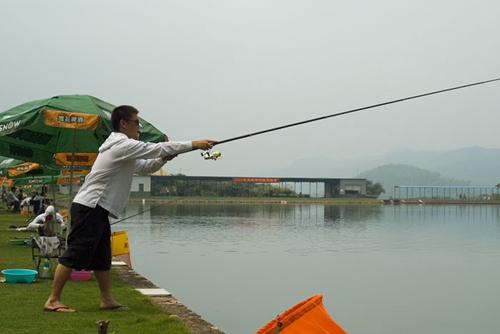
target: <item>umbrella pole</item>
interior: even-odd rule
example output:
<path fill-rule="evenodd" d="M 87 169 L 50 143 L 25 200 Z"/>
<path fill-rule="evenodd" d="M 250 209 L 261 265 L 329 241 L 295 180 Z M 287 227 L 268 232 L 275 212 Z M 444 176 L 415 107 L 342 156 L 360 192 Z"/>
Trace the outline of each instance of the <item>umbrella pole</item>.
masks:
<path fill-rule="evenodd" d="M 57 214 L 58 210 L 56 202 L 56 194 L 55 189 L 54 176 L 52 172 L 51 178 L 52 198 L 53 199 L 51 204 L 54 206 L 55 210 L 55 219 L 57 225 Z M 57 234 L 59 234 L 61 232 L 58 230 Z M 42 188 L 43 187 L 46 185 L 42 184 Z M 43 204 L 42 202 L 42 206 L 43 208 Z"/>
<path fill-rule="evenodd" d="M 74 167 L 75 151 L 76 133 L 76 129 L 73 129 L 73 133 L 72 152 L 71 160 L 70 175 L 70 180 L 69 185 L 70 183 L 69 192 L 69 208 L 71 208 L 73 197 L 73 175 L 74 175 L 73 171 Z M 68 221 L 66 233 L 66 248 L 67 246 L 67 241 L 69 234 L 71 230 L 71 210 L 68 210 Z"/>
<path fill-rule="evenodd" d="M 56 197 L 55 190 L 54 175 L 52 175 L 51 185 L 52 187 L 52 193 L 53 205 L 56 206 Z"/>
<path fill-rule="evenodd" d="M 72 155 L 71 161 L 70 176 L 70 190 L 69 188 L 70 203 L 71 205 L 73 193 L 73 180 L 74 170 L 73 172 L 74 166 L 74 162 L 76 135 L 76 129 L 73 129 L 73 136 Z"/>

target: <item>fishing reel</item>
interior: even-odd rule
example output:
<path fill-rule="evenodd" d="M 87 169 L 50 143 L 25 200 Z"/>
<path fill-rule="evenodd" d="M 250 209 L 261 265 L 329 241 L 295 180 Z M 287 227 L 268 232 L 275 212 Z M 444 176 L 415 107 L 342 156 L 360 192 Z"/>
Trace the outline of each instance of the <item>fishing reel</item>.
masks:
<path fill-rule="evenodd" d="M 205 160 L 217 160 L 220 156 L 221 158 L 221 153 L 218 151 L 211 153 L 209 149 L 208 151 L 202 152 L 201 155 Z"/>

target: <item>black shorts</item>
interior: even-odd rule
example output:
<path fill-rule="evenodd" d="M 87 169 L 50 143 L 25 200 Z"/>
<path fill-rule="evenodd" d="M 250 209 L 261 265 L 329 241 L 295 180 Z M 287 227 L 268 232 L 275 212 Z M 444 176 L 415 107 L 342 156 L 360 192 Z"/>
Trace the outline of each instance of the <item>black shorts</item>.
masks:
<path fill-rule="evenodd" d="M 68 237 L 68 247 L 66 251 L 59 259 L 59 263 L 77 270 L 110 270 L 111 266 L 111 244 L 110 240 L 111 234 L 111 230 L 108 216 L 109 212 L 98 205 L 94 209 L 77 203 L 73 203 L 71 207 L 71 230 Z"/>

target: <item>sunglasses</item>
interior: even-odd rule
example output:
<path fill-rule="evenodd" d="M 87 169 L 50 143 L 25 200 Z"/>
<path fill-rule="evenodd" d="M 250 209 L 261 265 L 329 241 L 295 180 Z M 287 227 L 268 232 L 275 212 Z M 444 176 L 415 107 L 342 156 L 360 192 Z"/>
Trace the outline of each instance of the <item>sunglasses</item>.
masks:
<path fill-rule="evenodd" d="M 139 119 L 133 119 L 135 120 L 131 119 L 123 119 L 126 121 L 130 121 L 134 122 L 137 126 L 143 127 L 142 126 L 140 123 Z"/>

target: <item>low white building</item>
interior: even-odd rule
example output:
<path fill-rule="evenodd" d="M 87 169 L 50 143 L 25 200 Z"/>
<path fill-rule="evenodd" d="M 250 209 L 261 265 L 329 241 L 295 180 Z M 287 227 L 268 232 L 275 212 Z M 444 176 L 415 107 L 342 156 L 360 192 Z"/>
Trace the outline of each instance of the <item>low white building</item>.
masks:
<path fill-rule="evenodd" d="M 130 196 L 150 196 L 151 194 L 151 178 L 148 174 L 147 176 L 134 176 L 132 182 Z"/>
<path fill-rule="evenodd" d="M 134 175 L 132 182 L 130 196 L 151 196 L 151 176 L 149 175 L 143 176 Z M 170 176 L 170 174 L 162 169 L 150 175 L 157 176 Z"/>

